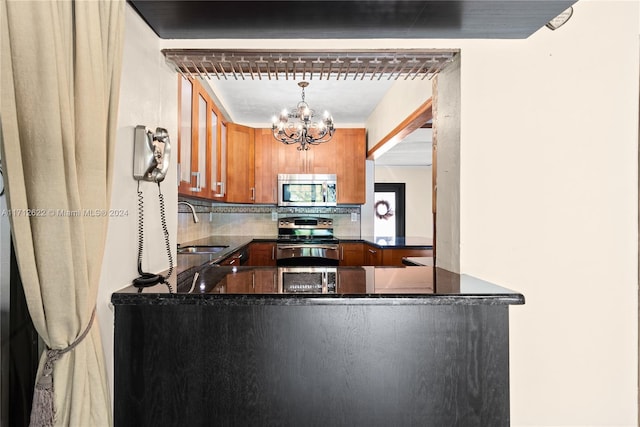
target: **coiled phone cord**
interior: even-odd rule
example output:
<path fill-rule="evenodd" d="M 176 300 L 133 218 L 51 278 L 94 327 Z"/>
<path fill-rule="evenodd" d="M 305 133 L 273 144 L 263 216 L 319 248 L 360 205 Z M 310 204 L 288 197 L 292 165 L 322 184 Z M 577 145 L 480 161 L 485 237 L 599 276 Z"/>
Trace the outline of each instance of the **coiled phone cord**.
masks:
<path fill-rule="evenodd" d="M 139 288 L 137 292 L 141 292 L 144 287 L 152 286 L 158 283 L 163 283 L 167 285 L 170 293 L 174 293 L 172 287 L 167 280 L 171 275 L 174 269 L 173 260 L 171 253 L 168 230 L 166 223 L 164 199 L 160 187 L 160 183 L 158 183 L 159 198 L 160 204 L 160 215 L 170 267 L 166 277 L 161 275 L 145 272 L 142 269 L 142 256 L 144 244 L 144 209 L 143 194 L 140 188 L 140 182 L 139 180 L 137 186 L 138 208 L 138 243 L 137 266 L 139 277 L 133 280 L 133 285 Z"/>
<path fill-rule="evenodd" d="M 158 188 L 160 209 L 160 213 L 161 223 L 165 239 L 165 245 L 169 263 L 169 270 L 165 279 L 166 280 L 172 275 L 174 267 L 170 244 L 168 228 L 166 222 L 164 198 L 160 188 L 160 183 L 158 183 Z"/>

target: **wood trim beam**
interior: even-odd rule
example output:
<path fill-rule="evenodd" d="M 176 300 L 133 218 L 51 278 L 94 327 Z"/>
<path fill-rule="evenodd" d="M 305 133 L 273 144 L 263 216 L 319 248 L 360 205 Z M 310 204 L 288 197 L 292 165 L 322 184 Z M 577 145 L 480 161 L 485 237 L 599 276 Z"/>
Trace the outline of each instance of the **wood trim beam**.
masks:
<path fill-rule="evenodd" d="M 415 130 L 424 126 L 427 122 L 433 118 L 432 105 L 432 100 L 431 98 L 419 107 L 367 152 L 367 160 L 374 160 L 383 154 Z"/>

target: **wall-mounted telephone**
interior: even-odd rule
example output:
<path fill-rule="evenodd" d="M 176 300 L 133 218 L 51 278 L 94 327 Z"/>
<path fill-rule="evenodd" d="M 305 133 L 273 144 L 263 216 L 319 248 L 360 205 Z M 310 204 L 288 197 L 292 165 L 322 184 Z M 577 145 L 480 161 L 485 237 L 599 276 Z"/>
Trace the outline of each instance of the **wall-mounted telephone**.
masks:
<path fill-rule="evenodd" d="M 150 286 L 160 283 L 166 283 L 171 293 L 172 289 L 167 280 L 172 273 L 174 268 L 168 231 L 165 215 L 164 199 L 159 185 L 165 178 L 169 168 L 171 150 L 169 136 L 166 129 L 157 127 L 155 133 L 141 124 L 135 127 L 134 142 L 133 171 L 134 179 L 138 181 L 137 193 L 138 197 L 138 248 L 137 265 L 139 276 L 133 280 L 133 285 L 139 288 Z M 144 272 L 142 268 L 142 255 L 144 243 L 144 227 L 143 194 L 140 188 L 140 181 L 147 181 L 157 183 L 159 196 L 161 221 L 169 263 L 169 270 L 166 276 Z"/>
<path fill-rule="evenodd" d="M 134 179 L 139 180 L 144 180 L 158 183 L 163 181 L 168 171 L 171 151 L 169 136 L 166 129 L 158 127 L 154 133 L 145 126 L 139 125 L 135 127 L 134 146 L 134 158 L 133 171 Z"/>

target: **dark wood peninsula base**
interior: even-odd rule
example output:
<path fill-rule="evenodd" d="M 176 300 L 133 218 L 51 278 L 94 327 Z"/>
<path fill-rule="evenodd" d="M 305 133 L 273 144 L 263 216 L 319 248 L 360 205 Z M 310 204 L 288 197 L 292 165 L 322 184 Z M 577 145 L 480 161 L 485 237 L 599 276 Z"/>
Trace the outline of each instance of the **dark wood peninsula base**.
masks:
<path fill-rule="evenodd" d="M 216 294 L 214 288 L 227 279 L 218 280 L 225 271 L 218 269 L 207 280 L 207 293 L 182 293 L 168 294 L 146 289 L 140 294 L 127 289 L 113 295 L 115 310 L 115 383 L 114 420 L 116 426 L 208 426 L 212 425 L 265 426 L 509 426 L 509 406 L 508 304 L 523 304 L 521 295 L 470 277 L 447 274 L 439 294 L 437 282 L 430 293 L 412 294 L 375 293 L 342 295 L 263 293 Z M 414 274 L 422 268 L 425 273 L 437 271 L 429 267 L 406 267 Z M 396 281 L 404 279 L 400 269 L 392 272 Z M 254 277 L 267 277 L 265 269 L 248 269 L 260 272 Z M 367 280 L 375 276 L 370 269 Z"/>

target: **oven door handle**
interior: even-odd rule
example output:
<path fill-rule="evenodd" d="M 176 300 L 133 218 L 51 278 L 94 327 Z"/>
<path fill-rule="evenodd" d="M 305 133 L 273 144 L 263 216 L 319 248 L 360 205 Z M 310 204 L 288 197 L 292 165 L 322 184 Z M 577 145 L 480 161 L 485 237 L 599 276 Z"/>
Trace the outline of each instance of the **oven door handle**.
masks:
<path fill-rule="evenodd" d="M 312 244 L 294 244 L 290 245 L 277 245 L 277 249 L 289 249 L 310 248 L 321 249 L 334 250 L 338 250 L 338 246 L 336 245 L 332 245 Z"/>

